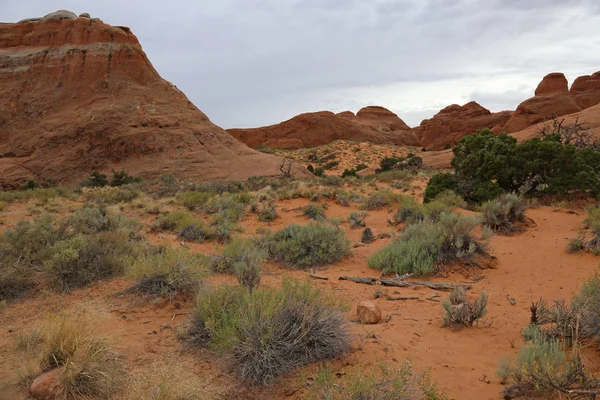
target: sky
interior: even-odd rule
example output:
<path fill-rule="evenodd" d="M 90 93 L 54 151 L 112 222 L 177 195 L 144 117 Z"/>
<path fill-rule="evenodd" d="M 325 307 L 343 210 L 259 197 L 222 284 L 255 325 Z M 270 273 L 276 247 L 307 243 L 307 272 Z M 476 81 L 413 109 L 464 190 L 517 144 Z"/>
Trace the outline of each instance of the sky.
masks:
<path fill-rule="evenodd" d="M 576 77 L 600 70 L 600 0 L 201 0 L 0 0 L 0 22 L 11 22 L 44 15 L 61 8 L 79 13 L 87 12 L 109 24 L 129 26 L 140 41 L 150 60 L 161 75 L 182 90 L 215 123 L 225 128 L 262 126 L 277 123 L 304 112 L 327 110 L 335 112 L 350 110 L 355 112 L 367 105 L 381 105 L 391 110 L 412 127 L 450 104 L 464 104 L 473 99 L 492 111 L 515 109 L 520 102 L 531 96 L 544 75 L 557 71 L 565 73 L 571 84 Z"/>

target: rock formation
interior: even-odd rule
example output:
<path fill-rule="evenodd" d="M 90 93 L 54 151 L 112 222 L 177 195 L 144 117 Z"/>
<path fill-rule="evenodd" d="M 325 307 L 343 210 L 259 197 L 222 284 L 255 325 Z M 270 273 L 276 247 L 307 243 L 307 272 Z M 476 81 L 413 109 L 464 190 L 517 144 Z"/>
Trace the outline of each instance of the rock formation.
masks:
<path fill-rule="evenodd" d="M 570 92 L 578 106 L 584 109 L 588 108 L 600 103 L 600 70 L 591 75 L 586 75 L 576 78 L 571 87 Z"/>
<path fill-rule="evenodd" d="M 583 109 L 576 102 L 574 98 L 569 92 L 567 78 L 561 73 L 552 73 L 545 76 L 535 91 L 535 96 L 522 102 L 517 108 L 510 119 L 505 125 L 503 130 L 510 132 L 514 132 L 519 131 L 539 122 L 550 120 L 554 116 L 559 116 L 573 113 Z"/>
<path fill-rule="evenodd" d="M 554 72 L 549 74 L 544 77 L 537 87 L 535 91 L 535 96 L 554 93 L 566 93 L 569 91 L 568 86 L 568 82 L 564 74 L 558 72 Z"/>
<path fill-rule="evenodd" d="M 275 125 L 257 128 L 227 130 L 231 135 L 242 142 L 253 148 L 263 145 L 272 148 L 283 148 L 294 149 L 317 146 L 329 143 L 336 140 L 346 140 L 379 144 L 419 146 L 419 139 L 415 134 L 397 115 L 382 107 L 371 106 L 363 108 L 355 115 L 348 111 L 337 114 L 326 111 L 301 114 L 291 119 Z"/>
<path fill-rule="evenodd" d="M 463 137 L 471 134 L 478 130 L 485 128 L 491 128 L 504 125 L 511 116 L 511 112 L 507 111 L 492 113 L 488 110 L 477 103 L 473 101 L 461 106 L 454 104 L 443 109 L 430 119 L 426 119 L 421 122 L 420 126 L 413 129 L 420 139 L 422 146 L 430 150 L 441 150 L 448 146 L 453 146 Z"/>
<path fill-rule="evenodd" d="M 96 18 L 80 17 L 67 11 L 59 11 L 40 18 L 31 19 L 16 23 L 0 23 L 0 185 L 14 185 L 29 179 L 69 183 L 80 181 L 94 169 L 107 171 L 113 168 L 125 169 L 134 176 L 151 177 L 169 171 L 177 176 L 201 180 L 243 178 L 253 175 L 278 175 L 279 159 L 257 152 L 238 142 L 222 129 L 215 125 L 174 86 L 160 77 L 147 58 L 134 34 L 126 27 L 113 27 Z M 294 173 L 305 174 L 304 168 L 294 165 Z"/>

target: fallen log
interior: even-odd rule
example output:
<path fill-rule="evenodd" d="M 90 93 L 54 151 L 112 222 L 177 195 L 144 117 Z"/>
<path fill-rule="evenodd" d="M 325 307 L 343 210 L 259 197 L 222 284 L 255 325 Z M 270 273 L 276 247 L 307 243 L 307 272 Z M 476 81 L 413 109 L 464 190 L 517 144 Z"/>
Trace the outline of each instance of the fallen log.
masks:
<path fill-rule="evenodd" d="M 407 282 L 403 280 L 384 278 L 379 279 L 379 280 L 383 286 L 406 287 L 424 286 L 434 290 L 446 291 L 450 291 L 458 288 L 462 288 L 465 290 L 469 290 L 473 286 L 466 284 L 461 284 L 439 283 L 432 282 L 426 281 L 415 281 Z"/>
<path fill-rule="evenodd" d="M 352 281 L 357 283 L 368 284 L 373 284 L 379 280 L 378 278 L 366 277 L 358 277 L 343 276 L 339 277 L 339 280 L 347 280 Z"/>

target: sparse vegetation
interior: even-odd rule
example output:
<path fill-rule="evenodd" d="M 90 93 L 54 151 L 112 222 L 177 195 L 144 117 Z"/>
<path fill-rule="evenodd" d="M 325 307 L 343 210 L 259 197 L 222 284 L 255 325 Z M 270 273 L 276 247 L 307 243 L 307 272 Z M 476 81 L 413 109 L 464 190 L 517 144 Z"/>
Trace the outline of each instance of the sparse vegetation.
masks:
<path fill-rule="evenodd" d="M 481 296 L 477 299 L 469 300 L 463 287 L 458 287 L 452 291 L 449 297 L 449 300 L 443 302 L 442 305 L 446 313 L 444 317 L 444 326 L 458 327 L 465 326 L 470 327 L 487 313 L 487 304 L 488 296 L 486 291 L 482 291 Z"/>
<path fill-rule="evenodd" d="M 320 223 L 311 222 L 307 225 L 291 225 L 279 231 L 269 233 L 259 240 L 259 245 L 267 251 L 270 259 L 282 262 L 293 268 L 303 268 L 333 263 L 350 254 L 349 242 L 344 233 L 336 227 Z"/>
<path fill-rule="evenodd" d="M 366 225 L 365 220 L 366 218 L 369 214 L 366 212 L 351 212 L 348 217 L 348 221 L 351 229 L 355 229 L 363 227 L 367 226 Z"/>
<path fill-rule="evenodd" d="M 200 286 L 201 280 L 205 274 L 203 257 L 181 250 L 166 249 L 154 254 L 147 254 L 137 259 L 127 270 L 127 274 L 137 280 L 133 286 L 125 291 L 126 294 L 135 294 L 148 297 L 161 297 L 169 299 L 179 295 L 190 297 L 195 295 Z"/>
<path fill-rule="evenodd" d="M 490 227 L 493 231 L 500 231 L 506 234 L 510 234 L 516 232 L 524 230 L 519 224 L 524 222 L 525 217 L 524 214 L 527 207 L 523 200 L 513 194 L 506 194 L 501 196 L 497 199 L 486 202 L 482 207 L 483 225 Z"/>
<path fill-rule="evenodd" d="M 600 207 L 595 206 L 586 208 L 587 217 L 583 222 L 583 229 L 579 236 L 568 241 L 567 248 L 568 252 L 586 251 L 591 253 L 594 255 L 600 255 Z"/>
<path fill-rule="evenodd" d="M 325 219 L 325 211 L 323 207 L 323 206 L 317 204 L 311 203 L 310 203 L 303 207 L 302 208 L 302 214 L 310 219 L 318 221 L 321 220 Z"/>
<path fill-rule="evenodd" d="M 422 276 L 430 275 L 434 272 L 436 266 L 445 265 L 458 261 L 469 263 L 476 263 L 474 256 L 487 256 L 485 243 L 486 237 L 477 238 L 473 232 L 478 223 L 477 219 L 466 216 L 461 216 L 451 213 L 442 213 L 438 222 L 427 222 L 408 226 L 403 235 L 387 246 L 377 252 L 368 259 L 369 266 L 376 269 L 380 269 L 384 273 L 396 273 L 400 274 L 411 273 Z"/>
<path fill-rule="evenodd" d="M 227 355 L 237 376 L 242 380 L 258 384 L 268 384 L 277 377 L 297 367 L 313 362 L 339 357 L 349 349 L 349 336 L 346 331 L 342 307 L 337 301 L 311 286 L 310 282 L 302 283 L 288 280 L 284 280 L 280 289 L 262 287 L 250 292 L 240 288 L 224 286 L 215 289 L 207 288 L 203 289 L 198 296 L 189 329 L 183 337 L 189 345 L 214 348 L 219 354 Z"/>
<path fill-rule="evenodd" d="M 378 400 L 415 400 L 419 399 L 436 400 L 443 400 L 448 398 L 437 389 L 436 385 L 432 383 L 429 374 L 418 371 L 408 362 L 404 362 L 399 367 L 393 368 L 380 364 L 377 370 L 371 373 L 360 372 L 338 380 L 332 370 L 327 367 L 321 367 L 309 387 L 310 399 L 329 400 L 357 400 L 361 399 Z"/>

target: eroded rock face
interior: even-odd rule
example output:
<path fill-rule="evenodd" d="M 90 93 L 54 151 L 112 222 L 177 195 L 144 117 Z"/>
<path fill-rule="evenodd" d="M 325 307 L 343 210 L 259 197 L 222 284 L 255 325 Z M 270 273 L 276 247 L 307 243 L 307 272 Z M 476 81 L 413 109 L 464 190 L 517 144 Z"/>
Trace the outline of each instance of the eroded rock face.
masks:
<path fill-rule="evenodd" d="M 546 75 L 537 87 L 535 91 L 536 96 L 553 93 L 566 93 L 569 91 L 568 86 L 568 82 L 564 74 L 557 72 Z"/>
<path fill-rule="evenodd" d="M 372 106 L 361 109 L 356 115 L 348 111 L 337 114 L 326 111 L 301 114 L 291 119 L 278 124 L 259 128 L 239 129 L 229 129 L 228 131 L 232 136 L 251 147 L 266 146 L 272 148 L 285 148 L 294 149 L 312 147 L 326 144 L 336 140 L 347 140 L 380 144 L 419 146 L 419 140 L 412 130 L 396 115 L 385 108 Z"/>
<path fill-rule="evenodd" d="M 464 136 L 470 135 L 479 130 L 485 128 L 491 128 L 504 125 L 510 117 L 513 112 L 507 111 L 492 113 L 488 110 L 477 103 L 473 101 L 461 106 L 455 104 L 446 107 L 436 114 L 433 118 L 424 120 L 421 122 L 420 126 L 414 129 L 420 139 L 422 146 L 430 150 L 441 150 L 445 147 L 452 147 Z"/>
<path fill-rule="evenodd" d="M 113 27 L 97 19 L 79 17 L 67 11 L 58 11 L 47 16 L 14 24 L 0 24 L 0 185 L 14 185 L 29 179 L 46 180 L 68 183 L 80 181 L 94 169 L 108 172 L 112 168 L 126 169 L 130 174 L 148 178 L 170 171 L 179 177 L 203 180 L 245 178 L 254 175 L 279 175 L 277 158 L 253 150 L 233 139 L 227 132 L 215 125 L 174 86 L 160 77 L 146 56 L 135 35 L 127 27 Z M 293 171 L 298 174 L 307 174 L 303 168 L 295 165 Z"/>
<path fill-rule="evenodd" d="M 582 108 L 578 106 L 573 97 L 568 93 L 556 92 L 532 97 L 521 103 L 517 108 L 510 119 L 502 129 L 509 133 L 522 130 L 534 124 L 552 119 L 555 116 L 562 116 L 580 111 Z"/>
<path fill-rule="evenodd" d="M 600 70 L 591 75 L 586 75 L 578 77 L 573 83 L 571 87 L 570 92 L 578 106 L 584 109 L 588 108 L 600 103 Z"/>

